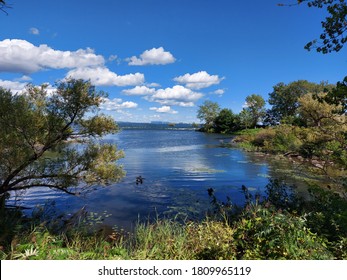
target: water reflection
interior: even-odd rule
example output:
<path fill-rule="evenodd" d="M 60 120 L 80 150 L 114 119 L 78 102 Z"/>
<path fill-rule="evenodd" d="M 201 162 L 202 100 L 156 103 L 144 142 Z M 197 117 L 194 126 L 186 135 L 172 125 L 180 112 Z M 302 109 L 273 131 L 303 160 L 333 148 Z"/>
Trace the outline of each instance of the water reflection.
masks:
<path fill-rule="evenodd" d="M 56 200 L 56 207 L 64 211 L 76 211 L 82 207 L 87 205 L 87 210 L 100 213 L 106 211 L 111 215 L 105 222 L 116 225 L 130 229 L 139 218 L 146 218 L 150 215 L 171 215 L 182 213 L 196 215 L 205 211 L 209 203 L 207 189 L 212 187 L 215 191 L 216 197 L 224 200 L 227 196 L 231 197 L 233 203 L 243 203 L 244 197 L 240 186 L 245 185 L 252 191 L 263 192 L 270 176 L 276 178 L 286 174 L 288 181 L 293 181 L 293 168 L 286 163 L 252 153 L 246 153 L 240 150 L 222 148 L 218 145 L 223 141 L 228 141 L 227 137 L 184 130 L 123 130 L 119 134 L 105 137 L 106 142 L 116 143 L 120 149 L 124 149 L 125 157 L 120 162 L 127 173 L 120 183 L 104 188 L 97 186 L 93 192 L 79 197 L 71 197 L 65 194 L 39 189 L 33 189 L 19 202 L 23 205 L 31 207 L 37 204 L 42 204 L 51 199 Z M 144 177 L 143 184 L 135 184 L 138 176 Z"/>

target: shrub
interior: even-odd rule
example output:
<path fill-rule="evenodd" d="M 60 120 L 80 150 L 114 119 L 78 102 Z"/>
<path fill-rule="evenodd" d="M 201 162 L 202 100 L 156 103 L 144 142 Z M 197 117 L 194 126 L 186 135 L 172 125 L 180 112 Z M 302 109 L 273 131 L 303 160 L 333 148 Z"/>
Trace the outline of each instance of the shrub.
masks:
<path fill-rule="evenodd" d="M 307 228 L 305 220 L 303 217 L 296 216 L 287 212 L 276 211 L 275 209 L 265 207 L 261 205 L 249 204 L 241 215 L 239 220 L 234 225 L 234 236 L 237 246 L 237 259 L 297 259 L 333 259 L 333 255 L 326 247 L 326 240 L 314 234 Z"/>

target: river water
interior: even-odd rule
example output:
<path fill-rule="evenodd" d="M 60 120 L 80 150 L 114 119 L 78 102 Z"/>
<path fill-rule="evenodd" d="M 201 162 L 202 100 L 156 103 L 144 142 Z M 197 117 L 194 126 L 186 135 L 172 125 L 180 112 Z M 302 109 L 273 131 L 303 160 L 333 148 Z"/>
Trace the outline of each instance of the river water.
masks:
<path fill-rule="evenodd" d="M 289 183 L 295 183 L 295 167 L 290 165 L 289 161 L 278 160 L 258 154 L 245 152 L 238 149 L 222 148 L 221 144 L 230 141 L 230 137 L 216 134 L 207 134 L 185 129 L 134 129 L 124 129 L 117 134 L 105 136 L 104 141 L 115 144 L 125 152 L 125 157 L 119 161 L 127 173 L 120 183 L 105 187 L 96 186 L 93 191 L 79 197 L 75 197 L 49 190 L 35 189 L 30 190 L 24 196 L 12 197 L 12 201 L 16 198 L 18 204 L 28 207 L 39 205 L 49 204 L 54 200 L 54 209 L 58 212 L 73 213 L 85 206 L 88 211 L 106 214 L 105 222 L 126 229 L 132 228 L 137 221 L 156 216 L 162 217 L 180 215 L 192 218 L 203 216 L 209 205 L 208 188 L 213 188 L 217 197 L 224 201 L 228 195 L 234 204 L 241 204 L 245 201 L 241 188 L 242 184 L 247 186 L 251 192 L 264 192 L 264 187 L 269 183 L 269 177 L 284 179 Z M 143 184 L 136 184 L 136 176 L 143 176 Z"/>

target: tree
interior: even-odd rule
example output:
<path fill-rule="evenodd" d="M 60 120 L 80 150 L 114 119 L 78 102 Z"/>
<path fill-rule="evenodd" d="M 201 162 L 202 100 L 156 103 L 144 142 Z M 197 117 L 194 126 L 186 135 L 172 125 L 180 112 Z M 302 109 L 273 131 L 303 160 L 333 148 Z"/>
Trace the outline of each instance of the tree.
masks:
<path fill-rule="evenodd" d="M 239 125 L 241 129 L 247 129 L 253 127 L 253 121 L 252 116 L 249 110 L 248 110 L 244 108 L 238 115 L 237 118 L 239 122 Z"/>
<path fill-rule="evenodd" d="M 276 84 L 273 88 L 273 92 L 269 93 L 269 104 L 272 105 L 271 112 L 272 117 L 278 121 L 286 120 L 295 118 L 299 104 L 298 99 L 304 95 L 309 92 L 313 93 L 317 93 L 326 91 L 333 86 L 326 83 L 322 83 L 318 84 L 309 82 L 306 80 L 297 80 L 299 81 L 292 82 L 288 84 L 280 83 Z"/>
<path fill-rule="evenodd" d="M 323 164 L 322 168 L 328 175 L 328 169 L 333 161 L 334 162 L 340 164 L 342 168 L 346 168 L 347 164 L 347 116 L 342 112 L 341 114 L 341 105 L 329 104 L 323 100 L 327 93 L 314 94 L 308 93 L 299 99 L 300 106 L 299 111 L 300 116 L 306 123 L 307 128 L 302 128 L 297 135 L 302 141 L 301 153 L 307 157 L 317 156 L 321 159 Z"/>
<path fill-rule="evenodd" d="M 326 97 L 327 93 L 321 93 L 313 95 L 311 92 L 299 98 L 298 100 L 300 105 L 298 111 L 300 116 L 302 120 L 306 122 L 307 126 L 312 127 L 319 127 L 317 128 L 329 127 L 329 131 L 326 131 L 330 134 L 334 133 L 330 129 L 334 128 L 334 130 L 345 125 L 346 123 L 346 117 L 344 114 L 340 114 L 341 110 L 341 105 L 333 105 L 328 103 L 324 101 L 324 97 Z"/>
<path fill-rule="evenodd" d="M 98 107 L 107 94 L 98 91 L 87 81 L 70 79 L 58 84 L 56 91 L 52 94 L 48 94 L 46 84 L 39 87 L 29 85 L 24 94 L 14 94 L 7 90 L 0 88 L 0 191 L 1 196 L 9 192 L 37 187 L 45 187 L 62 191 L 71 194 L 75 194 L 92 185 L 99 184 L 108 184 L 119 180 L 125 174 L 120 166 L 116 165 L 116 161 L 123 156 L 123 152 L 117 150 L 116 146 L 109 144 L 101 144 L 97 141 L 105 134 L 117 132 L 118 128 L 112 117 L 97 114 Z"/>
<path fill-rule="evenodd" d="M 229 133 L 236 130 L 237 129 L 235 119 L 236 118 L 232 111 L 229 109 L 222 109 L 219 114 L 216 118 L 215 120 L 216 130 L 217 133 Z"/>
<path fill-rule="evenodd" d="M 202 106 L 200 104 L 199 109 L 197 114 L 197 118 L 201 120 L 204 124 L 203 130 L 207 132 L 213 132 L 214 130 L 215 124 L 215 120 L 218 115 L 220 111 L 220 107 L 218 103 L 210 101 L 205 101 Z"/>
<path fill-rule="evenodd" d="M 247 107 L 245 110 L 249 111 L 251 118 L 251 126 L 254 127 L 256 126 L 257 122 L 258 122 L 262 119 L 261 118 L 265 116 L 265 101 L 262 96 L 256 94 L 252 94 L 252 95 L 246 97 L 246 103 Z"/>
<path fill-rule="evenodd" d="M 347 114 L 347 75 L 342 82 L 337 82 L 336 87 L 332 88 L 323 98 L 323 102 L 324 101 L 330 104 L 340 106 L 340 113 L 343 114 Z"/>

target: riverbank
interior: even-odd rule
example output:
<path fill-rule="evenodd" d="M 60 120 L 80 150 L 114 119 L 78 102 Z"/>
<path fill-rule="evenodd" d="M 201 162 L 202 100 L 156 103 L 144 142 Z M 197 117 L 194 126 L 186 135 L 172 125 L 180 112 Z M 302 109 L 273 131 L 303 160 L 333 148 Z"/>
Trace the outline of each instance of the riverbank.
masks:
<path fill-rule="evenodd" d="M 326 187 L 331 188 L 334 184 L 334 190 L 342 193 L 346 197 L 347 186 L 345 180 L 347 176 L 347 162 L 345 156 L 346 152 L 341 144 L 334 139 L 329 141 L 320 135 L 318 131 L 306 128 L 302 128 L 293 126 L 282 125 L 275 127 L 263 128 L 242 130 L 235 133 L 233 139 L 228 143 L 222 145 L 226 147 L 240 148 L 248 152 L 256 152 L 261 153 L 266 156 L 274 156 L 279 159 L 285 159 L 297 165 L 301 165 L 307 167 L 308 171 L 316 173 L 317 177 L 324 176 L 332 181 L 332 185 Z"/>
<path fill-rule="evenodd" d="M 63 227 L 58 226 L 60 220 L 52 221 L 27 220 L 14 212 L 8 213 L 7 218 L 2 226 L 6 226 L 7 235 L 2 235 L 0 253 L 0 259 L 86 260 L 91 259 L 137 259 L 164 260 L 231 259 L 347 259 L 347 218 L 341 214 L 347 213 L 347 204 L 337 197 L 317 189 L 312 189 L 312 196 L 314 200 L 304 202 L 297 199 L 294 193 L 274 180 L 268 187 L 268 196 L 264 198 L 256 198 L 251 196 L 246 187 L 242 189 L 248 197 L 247 202 L 243 208 L 234 207 L 229 204 L 216 200 L 211 190 L 211 210 L 210 215 L 200 222 L 189 221 L 181 222 L 173 219 L 161 219 L 151 223 L 142 223 L 137 225 L 134 233 L 129 233 L 113 228 L 96 227 L 99 218 L 94 216 L 82 215 L 72 223 L 65 223 Z"/>

